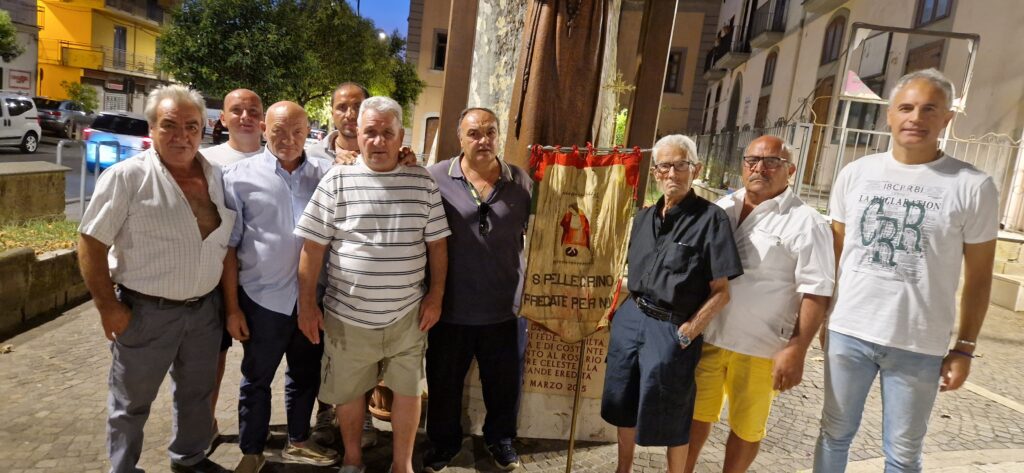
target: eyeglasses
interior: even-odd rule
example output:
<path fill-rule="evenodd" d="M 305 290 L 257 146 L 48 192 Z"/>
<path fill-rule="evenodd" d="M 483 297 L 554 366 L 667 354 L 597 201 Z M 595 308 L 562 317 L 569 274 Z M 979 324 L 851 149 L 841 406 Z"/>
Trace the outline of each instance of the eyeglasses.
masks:
<path fill-rule="evenodd" d="M 679 161 L 673 162 L 656 163 L 651 166 L 658 174 L 667 174 L 670 169 L 674 169 L 677 173 L 679 173 L 689 170 L 691 166 L 696 166 L 696 163 L 689 161 Z"/>
<path fill-rule="evenodd" d="M 783 165 L 783 163 L 788 163 L 788 160 L 772 156 L 765 157 L 755 156 L 746 156 L 742 158 L 744 163 L 748 168 L 753 168 L 759 163 L 761 163 L 764 169 L 776 169 Z"/>
<path fill-rule="evenodd" d="M 478 207 L 479 221 L 479 231 L 482 236 L 487 236 L 489 233 L 489 223 L 487 219 L 491 209 L 489 204 L 481 202 Z"/>

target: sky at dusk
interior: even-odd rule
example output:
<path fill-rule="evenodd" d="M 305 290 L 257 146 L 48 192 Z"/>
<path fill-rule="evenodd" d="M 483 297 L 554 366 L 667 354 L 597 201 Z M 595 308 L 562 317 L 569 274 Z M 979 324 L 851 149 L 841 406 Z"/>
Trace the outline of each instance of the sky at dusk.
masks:
<path fill-rule="evenodd" d="M 360 14 L 364 17 L 373 20 L 379 30 L 380 28 L 390 35 L 396 28 L 402 38 L 407 37 L 408 26 L 409 0 L 347 0 L 354 10 L 356 9 L 358 4 Z"/>

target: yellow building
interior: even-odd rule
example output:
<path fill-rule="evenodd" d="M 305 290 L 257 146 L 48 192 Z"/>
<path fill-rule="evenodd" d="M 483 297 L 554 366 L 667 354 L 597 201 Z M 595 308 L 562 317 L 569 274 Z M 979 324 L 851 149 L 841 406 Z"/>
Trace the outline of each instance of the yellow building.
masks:
<path fill-rule="evenodd" d="M 67 97 L 61 85 L 62 81 L 77 82 L 94 87 L 98 92 L 101 110 L 142 111 L 145 94 L 150 88 L 166 82 L 166 76 L 161 76 L 156 70 L 156 46 L 167 8 L 174 4 L 173 0 L 38 0 L 38 22 L 39 30 L 37 91 L 39 95 L 59 99 Z"/>

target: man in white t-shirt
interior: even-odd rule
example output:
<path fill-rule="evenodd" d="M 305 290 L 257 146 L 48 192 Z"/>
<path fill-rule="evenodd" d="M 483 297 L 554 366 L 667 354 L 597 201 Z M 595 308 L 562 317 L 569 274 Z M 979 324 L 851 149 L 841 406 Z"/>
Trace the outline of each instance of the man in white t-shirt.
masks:
<path fill-rule="evenodd" d="M 834 287 L 835 271 L 832 233 L 825 218 L 801 200 L 789 187 L 789 179 L 796 171 L 790 146 L 776 136 L 763 136 L 752 141 L 745 150 L 742 167 L 744 188 L 717 201 L 729 218 L 744 273 L 730 282 L 731 302 L 705 328 L 701 359 L 695 371 L 696 395 L 686 472 L 692 472 L 713 424 L 719 420 L 724 401 L 728 397 L 730 434 L 726 444 L 723 472 L 745 472 L 754 460 L 764 436 L 772 402 L 778 392 L 788 390 L 801 382 L 807 350 L 818 331 Z"/>
<path fill-rule="evenodd" d="M 229 140 L 222 144 L 202 149 L 201 153 L 209 162 L 223 167 L 246 158 L 261 153 L 261 131 L 260 124 L 264 119 L 264 112 L 261 98 L 253 91 L 246 89 L 236 89 L 226 95 L 223 102 L 223 109 L 220 116 L 220 120 L 229 133 Z"/>
<path fill-rule="evenodd" d="M 875 376 L 880 376 L 883 408 L 883 448 L 886 458 L 886 471 L 915 472 L 922 471 L 922 446 L 937 391 L 957 390 L 967 378 L 980 329 L 988 307 L 998 222 L 998 192 L 991 178 L 973 166 L 943 153 L 938 147 L 938 137 L 952 118 L 953 85 L 939 71 L 929 69 L 905 75 L 893 86 L 886 118 L 892 133 L 892 151 L 860 158 L 842 169 L 832 188 L 830 207 L 839 262 L 837 290 L 827 329 L 824 405 L 813 470 L 818 473 L 844 472 L 850 444 L 858 429 L 865 401 Z M 965 271 L 956 342 L 948 348 L 956 317 L 955 297 L 962 264 Z"/>

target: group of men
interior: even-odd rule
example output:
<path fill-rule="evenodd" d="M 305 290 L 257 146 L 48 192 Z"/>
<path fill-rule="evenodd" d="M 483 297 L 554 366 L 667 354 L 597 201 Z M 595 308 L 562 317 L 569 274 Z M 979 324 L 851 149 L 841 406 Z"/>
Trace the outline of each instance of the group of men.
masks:
<path fill-rule="evenodd" d="M 742 163 L 743 188 L 713 204 L 695 195 L 691 186 L 701 167 L 693 140 L 681 135 L 664 136 L 654 145 L 652 174 L 664 196 L 655 205 L 640 211 L 634 219 L 628 255 L 628 285 L 631 296 L 613 316 L 601 416 L 618 428 L 618 473 L 631 472 L 634 445 L 667 446 L 667 471 L 691 473 L 727 399 L 730 431 L 725 447 L 723 472 L 745 472 L 754 462 L 775 395 L 802 382 L 806 353 L 819 329 L 825 353 L 825 400 L 814 455 L 815 473 L 845 472 L 851 442 L 858 429 L 867 395 L 876 376 L 882 387 L 885 472 L 921 472 L 923 439 L 937 392 L 958 389 L 967 378 L 989 297 L 998 223 L 998 193 L 992 179 L 972 166 L 940 151 L 938 138 L 953 116 L 954 86 L 934 68 L 905 75 L 892 87 L 886 120 L 892 131 L 892 151 L 861 158 L 843 168 L 832 187 L 829 206 L 831 225 L 788 186 L 796 170 L 792 148 L 777 136 L 761 136 L 746 147 Z M 955 342 L 949 347 L 956 319 L 955 299 L 962 263 L 964 280 Z"/>
<path fill-rule="evenodd" d="M 323 467 L 341 462 L 341 473 L 364 472 L 361 450 L 365 443 L 366 393 L 381 382 L 392 391 L 393 472 L 410 473 L 424 378 L 432 398 L 427 408 L 429 448 L 423 458 L 427 471 L 442 471 L 462 448 L 461 389 L 473 357 L 478 361 L 485 397 L 485 438 L 496 465 L 507 471 L 519 466 L 515 437 L 525 331 L 516 316 L 524 234 L 529 212 L 532 183 L 525 171 L 500 160 L 494 147 L 500 124 L 492 110 L 468 108 L 460 117 L 458 135 L 464 152 L 429 168 L 420 167 L 402 146 L 402 107 L 389 97 L 371 97 L 359 84 L 343 83 L 333 93 L 332 108 L 335 131 L 306 150 L 309 122 L 301 105 L 284 101 L 264 109 L 259 96 L 244 88 L 226 95 L 221 119 L 230 134 L 227 143 L 200 150 L 205 109 L 201 95 L 177 84 L 152 90 L 145 110 L 154 147 L 102 174 L 80 228 L 80 263 L 113 355 L 109 381 L 108 448 L 112 472 L 137 472 L 145 422 L 166 372 L 171 372 L 175 428 L 169 449 L 172 472 L 223 471 L 205 456 L 218 430 L 213 414 L 232 338 L 243 346 L 238 408 L 240 460 L 236 472 L 258 472 L 265 464 L 264 448 L 270 436 L 271 383 L 283 357 L 286 361 L 285 400 L 288 439 L 282 458 Z M 310 421 L 317 398 L 321 401 L 317 427 L 340 431 L 343 455 L 313 436 Z"/>
<path fill-rule="evenodd" d="M 332 96 L 334 132 L 306 150 L 309 121 L 300 105 L 280 101 L 265 110 L 254 92 L 240 88 L 226 96 L 221 120 L 230 133 L 228 143 L 199 151 L 205 108 L 200 95 L 179 85 L 154 89 L 145 104 L 154 147 L 102 174 L 81 226 L 80 263 L 113 355 L 109 381 L 108 445 L 112 472 L 137 472 L 144 424 L 166 371 L 174 384 L 175 431 L 169 448 L 172 471 L 217 471 L 205 454 L 217 429 L 213 414 L 231 338 L 243 343 L 238 414 L 242 459 L 235 471 L 256 473 L 264 464 L 271 409 L 271 383 L 282 358 L 287 359 L 285 400 L 289 435 L 283 458 L 318 465 L 341 463 L 342 473 L 361 473 L 366 432 L 366 394 L 380 382 L 392 390 L 393 472 L 410 472 L 424 377 L 429 391 L 425 472 L 443 471 L 462 448 L 462 385 L 474 357 L 478 363 L 486 410 L 483 435 L 497 466 L 510 471 L 520 464 L 514 448 L 526 328 L 516 316 L 523 269 L 522 252 L 533 184 L 526 172 L 497 156 L 498 117 L 486 108 L 469 108 L 459 118 L 460 155 L 423 169 L 402 151 L 401 107 L 388 97 L 371 97 L 357 84 L 345 83 Z M 701 166 L 693 140 L 681 135 L 666 136 L 655 143 L 651 171 L 664 197 L 635 216 L 628 253 L 630 297 L 613 317 L 601 413 L 618 431 L 618 473 L 631 471 L 634 445 L 666 446 L 668 472 L 691 472 L 726 399 L 730 406 L 723 472 L 745 472 L 755 460 L 775 395 L 801 383 L 807 351 L 819 331 L 825 351 L 825 400 L 814 462 L 816 473 L 842 472 L 873 379 L 881 377 L 886 471 L 920 471 L 922 443 L 936 392 L 957 389 L 965 381 L 987 306 L 997 227 L 998 194 L 990 177 L 938 149 L 938 136 L 952 117 L 953 85 L 934 69 L 907 74 L 893 86 L 887 118 L 893 134 L 891 151 L 859 159 L 843 169 L 832 189 L 829 222 L 788 187 L 796 171 L 792 148 L 779 137 L 763 136 L 747 145 L 742 161 L 743 188 L 713 204 L 695 195 L 691 185 Z M 330 429 L 335 415 L 344 449 L 343 455 L 310 437 L 314 400 L 321 400 L 318 426 Z M 961 262 L 965 280 L 956 344 L 948 350 Z"/>

